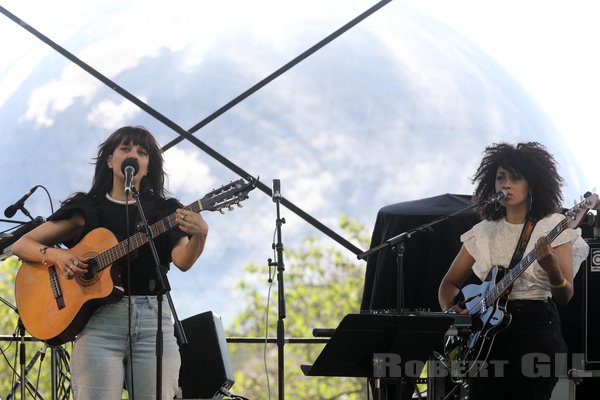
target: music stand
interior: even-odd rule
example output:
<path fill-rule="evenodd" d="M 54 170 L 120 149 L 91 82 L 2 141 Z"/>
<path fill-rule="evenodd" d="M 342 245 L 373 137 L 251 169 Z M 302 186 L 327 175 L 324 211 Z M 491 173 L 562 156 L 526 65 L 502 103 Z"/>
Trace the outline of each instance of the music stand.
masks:
<path fill-rule="evenodd" d="M 301 368 L 306 376 L 362 377 L 373 379 L 390 378 L 399 379 L 409 384 L 411 390 L 421 372 L 414 367 L 418 365 L 423 366 L 434 349 L 442 345 L 444 336 L 453 322 L 452 317 L 438 316 L 424 316 L 385 314 L 348 314 L 343 319 L 313 365 L 302 365 Z M 398 371 L 400 376 L 390 376 L 386 374 L 398 375 Z"/>

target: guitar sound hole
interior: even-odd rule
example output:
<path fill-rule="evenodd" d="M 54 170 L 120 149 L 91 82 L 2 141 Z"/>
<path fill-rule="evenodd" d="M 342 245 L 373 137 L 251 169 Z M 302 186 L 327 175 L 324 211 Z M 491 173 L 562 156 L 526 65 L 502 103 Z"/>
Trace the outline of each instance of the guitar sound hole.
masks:
<path fill-rule="evenodd" d="M 96 270 L 96 265 L 90 265 L 89 264 L 87 272 L 83 275 L 84 276 L 78 277 L 78 283 L 82 286 L 90 286 L 96 283 L 100 278 L 102 274 L 102 271 L 98 272 Z"/>
<path fill-rule="evenodd" d="M 93 272 L 88 270 L 83 276 L 83 279 L 87 281 L 89 281 L 93 279 L 95 275 Z"/>
<path fill-rule="evenodd" d="M 82 286 L 90 286 L 97 282 L 100 278 L 100 274 L 101 276 L 103 272 L 97 273 L 89 268 L 88 270 L 82 277 L 78 278 L 79 284 Z"/>

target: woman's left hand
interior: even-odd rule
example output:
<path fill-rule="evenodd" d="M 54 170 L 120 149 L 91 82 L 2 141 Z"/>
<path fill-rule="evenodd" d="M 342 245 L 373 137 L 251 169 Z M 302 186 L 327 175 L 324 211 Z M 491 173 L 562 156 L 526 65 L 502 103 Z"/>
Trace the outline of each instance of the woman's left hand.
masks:
<path fill-rule="evenodd" d="M 176 221 L 182 231 L 188 234 L 195 236 L 199 235 L 202 236 L 206 236 L 208 232 L 208 225 L 199 213 L 196 213 L 188 210 L 182 209 L 176 209 Z"/>
<path fill-rule="evenodd" d="M 538 262 L 542 269 L 548 273 L 555 270 L 559 269 L 559 265 L 558 258 L 555 252 L 552 248 L 546 237 L 540 237 L 535 245 L 536 258 Z"/>

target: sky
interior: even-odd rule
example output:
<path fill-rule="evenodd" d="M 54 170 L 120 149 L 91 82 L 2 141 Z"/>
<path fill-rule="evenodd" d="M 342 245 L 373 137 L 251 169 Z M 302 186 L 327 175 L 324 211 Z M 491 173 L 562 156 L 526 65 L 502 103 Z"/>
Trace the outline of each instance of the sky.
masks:
<path fill-rule="evenodd" d="M 600 33 L 600 6 L 594 1 L 567 1 L 394 0 L 363 23 L 375 23 L 377 14 L 386 12 L 386 8 L 405 4 L 455 30 L 480 48 L 505 69 L 533 98 L 563 136 L 582 167 L 591 191 L 600 181 L 598 162 L 598 110 L 600 87 L 600 54 L 595 50 Z M 70 49 L 77 47 L 86 49 L 77 56 L 107 76 L 114 76 L 163 46 L 174 50 L 186 44 L 179 38 L 190 33 L 190 26 L 197 26 L 199 33 L 193 38 L 198 54 L 186 61 L 191 70 L 202 61 L 202 50 L 212 48 L 215 40 L 242 26 L 251 27 L 252 34 L 268 38 L 283 60 L 289 60 L 298 55 L 288 46 L 297 32 L 314 32 L 313 43 L 323 38 L 323 32 L 315 27 L 325 19 L 333 29 L 341 26 L 377 2 L 352 0 L 314 0 L 292 1 L 270 0 L 205 2 L 174 0 L 166 4 L 163 0 L 133 1 L 126 4 L 138 4 L 136 16 L 123 11 L 122 1 L 100 0 L 80 1 L 0 0 L 1 5 L 52 39 Z M 19 90 L 20 84 L 31 75 L 35 65 L 55 51 L 4 16 L 0 15 L 0 107 Z M 85 97 L 102 86 L 74 65 L 64 69 L 56 81 L 46 83 L 32 95 L 25 118 L 40 126 L 52 124 L 51 115 L 67 109 L 76 98 Z M 170 190 L 186 196 L 186 179 L 217 186 L 200 153 L 186 150 L 174 147 L 165 154 L 167 164 L 177 171 L 181 165 L 194 174 L 171 174 Z M 99 140 L 120 121 L 138 115 L 140 111 L 128 101 L 105 102 L 88 116 L 104 131 L 96 134 Z M 105 26 L 96 39 L 91 23 L 98 14 L 114 16 L 113 25 Z M 317 208 L 329 199 L 311 193 L 298 205 Z M 263 78 L 273 71 L 272 66 L 257 60 L 248 60 Z M 114 36 L 131 44 L 124 53 L 114 47 Z M 209 112 L 201 110 L 200 116 L 193 114 L 189 127 Z M 294 189 L 299 191 L 312 185 L 312 180 L 308 179 Z M 263 222 L 269 232 L 274 221 L 270 214 Z M 335 180 L 336 171 L 329 171 L 323 179 Z M 144 22 L 141 26 L 129 22 L 132 17 Z M 5 136 L 0 125 L 1 140 L 18 140 Z M 285 191 L 292 186 L 287 185 L 287 176 L 281 181 Z M 296 226 L 291 220 L 286 226 L 286 233 Z M 5 206 L 19 197 L 9 199 L 1 197 Z M 41 194 L 29 202 L 46 201 Z M 31 186 L 25 179 L 17 182 L 23 186 Z M 220 106 L 232 97 L 223 96 L 223 103 L 210 106 Z M 567 204 L 576 199 L 564 198 Z M 88 36 L 73 34 L 84 31 Z M 333 221 L 339 215 L 330 215 Z"/>
<path fill-rule="evenodd" d="M 477 45 L 507 70 L 538 103 L 565 138 L 582 165 L 590 183 L 596 185 L 600 180 L 600 172 L 595 161 L 598 150 L 598 109 L 600 93 L 600 53 L 595 50 L 600 31 L 597 21 L 600 16 L 600 4 L 592 0 L 556 1 L 527 0 L 489 1 L 465 0 L 406 0 L 402 2 L 456 30 Z M 241 23 L 248 24 L 249 17 L 257 35 L 284 36 L 287 20 L 278 25 L 269 18 L 269 10 L 294 20 L 294 15 L 337 16 L 341 23 L 357 15 L 376 2 L 356 1 L 260 1 L 253 2 L 221 2 L 209 5 L 198 3 L 207 19 L 193 13 L 177 16 L 188 20 L 198 19 L 198 24 L 208 24 L 210 29 L 226 32 Z M 50 3 L 38 0 L 25 2 L 3 0 L 1 5 L 58 42 L 80 28 L 96 12 L 106 12 L 117 3 L 103 1 L 82 2 L 65 0 Z M 17 87 L 35 62 L 53 50 L 42 44 L 28 32 L 16 32 L 12 21 L 2 15 L 0 19 L 0 33 L 3 37 L 0 64 L 0 106 Z M 147 52 L 149 47 L 167 43 L 171 46 L 177 46 L 177 32 L 171 20 L 168 30 L 145 31 L 139 47 L 139 54 Z M 164 2 L 147 2 L 147 15 L 140 15 L 149 25 L 167 23 L 159 12 Z M 98 69 L 96 58 L 107 57 L 101 42 L 81 56 Z M 174 1 L 169 7 L 194 8 L 194 2 Z M 86 86 L 74 80 L 68 89 L 76 92 Z M 117 71 L 111 70 L 110 63 L 102 66 L 101 72 L 109 76 Z M 132 106 L 126 104 L 116 113 L 129 113 Z M 125 64 L 116 68 L 126 68 Z"/>
<path fill-rule="evenodd" d="M 461 33 L 489 54 L 508 71 L 530 94 L 545 112 L 567 141 L 580 161 L 592 185 L 600 185 L 600 169 L 597 162 L 598 156 L 600 125 L 598 110 L 600 103 L 600 53 L 595 50 L 600 33 L 600 26 L 597 22 L 600 15 L 600 3 L 592 0 L 552 1 L 447 1 L 425 0 L 409 2 L 412 6 L 441 21 Z"/>

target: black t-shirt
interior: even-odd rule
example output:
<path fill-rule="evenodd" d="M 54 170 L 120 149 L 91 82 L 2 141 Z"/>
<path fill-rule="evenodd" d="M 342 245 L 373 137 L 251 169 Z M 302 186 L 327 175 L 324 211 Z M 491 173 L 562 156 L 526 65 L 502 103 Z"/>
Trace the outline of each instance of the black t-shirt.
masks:
<path fill-rule="evenodd" d="M 81 214 L 86 221 L 80 236 L 71 242 L 64 244 L 71 248 L 93 230 L 100 227 L 110 230 L 115 236 L 119 243 L 127 239 L 126 208 L 128 206 L 129 222 L 129 230 L 132 235 L 138 232 L 137 227 L 141 220 L 136 202 L 132 202 L 127 206 L 104 197 L 96 203 L 86 195 L 78 194 L 71 199 L 52 215 L 47 220 L 60 220 L 69 218 L 75 213 Z M 130 253 L 130 270 L 126 266 L 128 257 L 123 257 L 116 263 L 122 267 L 121 279 L 126 294 L 139 295 L 146 295 L 155 294 L 153 291 L 156 285 L 156 268 L 150 247 L 147 243 Z M 141 201 L 145 217 L 150 225 L 174 213 L 176 209 L 183 206 L 176 200 L 153 197 L 144 197 Z M 167 267 L 171 262 L 171 250 L 179 239 L 188 235 L 175 226 L 154 239 L 161 264 Z M 131 276 L 131 284 L 129 285 L 129 276 Z"/>

